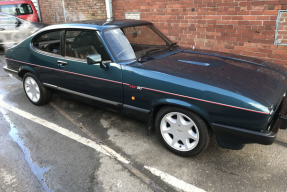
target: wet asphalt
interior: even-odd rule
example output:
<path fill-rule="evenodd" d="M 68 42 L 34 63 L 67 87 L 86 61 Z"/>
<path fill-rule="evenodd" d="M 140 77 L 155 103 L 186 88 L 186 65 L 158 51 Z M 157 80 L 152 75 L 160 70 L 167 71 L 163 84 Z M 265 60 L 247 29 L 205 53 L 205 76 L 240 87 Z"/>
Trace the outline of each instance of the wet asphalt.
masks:
<path fill-rule="evenodd" d="M 126 165 L 89 147 L 47 128 L 46 124 L 39 124 L 34 122 L 0 106 L 0 191 L 8 192 L 13 191 L 42 191 L 46 192 L 59 191 L 132 191 L 181 191 L 165 182 L 145 169 L 144 166 L 150 166 L 206 191 L 270 191 L 287 192 L 287 130 L 280 130 L 277 139 L 273 145 L 267 146 L 254 144 L 246 145 L 243 150 L 236 151 L 219 148 L 214 140 L 206 151 L 201 155 L 190 158 L 185 158 L 174 155 L 165 149 L 154 134 L 148 136 L 146 130 L 146 124 L 122 116 L 75 100 L 63 95 L 54 94 L 51 102 L 47 105 L 39 107 L 32 105 L 26 97 L 22 87 L 22 82 L 10 77 L 3 71 L 4 57 L 0 55 L 0 101 L 21 110 L 64 128 L 97 143 L 106 145 L 130 161 L 130 165 Z"/>

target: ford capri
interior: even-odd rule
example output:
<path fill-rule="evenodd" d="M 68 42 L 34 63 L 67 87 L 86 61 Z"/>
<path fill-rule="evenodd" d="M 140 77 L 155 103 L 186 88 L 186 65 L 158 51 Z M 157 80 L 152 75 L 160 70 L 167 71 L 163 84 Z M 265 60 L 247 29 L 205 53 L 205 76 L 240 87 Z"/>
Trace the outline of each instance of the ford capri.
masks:
<path fill-rule="evenodd" d="M 254 143 L 268 145 L 273 143 L 279 130 L 287 128 L 287 98 L 286 94 L 287 84 L 287 74 L 285 68 L 259 59 L 217 52 L 183 48 L 174 43 L 162 33 L 150 22 L 137 20 L 121 20 L 109 21 L 97 20 L 95 21 L 83 21 L 75 23 L 52 25 L 42 29 L 15 46 L 6 51 L 6 64 L 3 69 L 23 82 L 23 87 L 28 99 L 35 105 L 43 105 L 48 103 L 53 93 L 58 92 L 75 96 L 84 99 L 89 102 L 126 115 L 146 121 L 148 125 L 148 130 L 155 130 L 165 147 L 175 154 L 182 156 L 193 156 L 205 151 L 213 134 L 219 146 L 231 149 L 241 149 L 245 144 Z"/>

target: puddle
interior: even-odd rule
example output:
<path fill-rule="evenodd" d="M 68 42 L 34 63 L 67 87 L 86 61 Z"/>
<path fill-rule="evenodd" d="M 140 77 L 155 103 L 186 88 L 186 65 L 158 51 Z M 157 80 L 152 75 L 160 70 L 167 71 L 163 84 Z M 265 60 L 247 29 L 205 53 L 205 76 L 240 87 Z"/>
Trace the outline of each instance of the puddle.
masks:
<path fill-rule="evenodd" d="M 31 169 L 31 170 L 36 177 L 40 183 L 42 187 L 45 192 L 54 192 L 50 189 L 49 189 L 45 182 L 43 175 L 50 170 L 50 167 L 43 167 L 45 168 L 40 167 L 32 161 L 29 150 L 25 147 L 24 143 L 19 136 L 18 131 L 15 126 L 14 124 L 5 113 L 1 110 L 0 111 L 3 115 L 5 119 L 9 124 L 10 126 L 10 130 L 9 134 L 12 139 L 16 142 L 21 149 L 24 154 L 25 158 L 26 161 Z"/>

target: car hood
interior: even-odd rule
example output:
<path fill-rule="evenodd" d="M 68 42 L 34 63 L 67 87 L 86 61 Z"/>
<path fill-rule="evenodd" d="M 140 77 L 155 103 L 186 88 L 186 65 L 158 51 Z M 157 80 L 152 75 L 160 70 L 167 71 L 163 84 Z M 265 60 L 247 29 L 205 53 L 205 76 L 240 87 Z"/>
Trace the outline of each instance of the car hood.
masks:
<path fill-rule="evenodd" d="M 251 97 L 254 99 L 258 98 L 268 103 L 270 107 L 277 104 L 286 89 L 286 81 L 287 73 L 285 68 L 257 59 L 221 53 L 220 55 L 214 53 L 200 50 L 187 50 L 180 49 L 167 53 L 155 56 L 152 60 L 142 63 L 142 66 L 147 69 L 157 71 L 206 84 L 237 93 L 241 95 Z"/>
<path fill-rule="evenodd" d="M 47 26 L 49 26 L 49 24 L 38 22 L 31 22 L 31 24 L 35 27 L 39 29 L 43 28 Z"/>

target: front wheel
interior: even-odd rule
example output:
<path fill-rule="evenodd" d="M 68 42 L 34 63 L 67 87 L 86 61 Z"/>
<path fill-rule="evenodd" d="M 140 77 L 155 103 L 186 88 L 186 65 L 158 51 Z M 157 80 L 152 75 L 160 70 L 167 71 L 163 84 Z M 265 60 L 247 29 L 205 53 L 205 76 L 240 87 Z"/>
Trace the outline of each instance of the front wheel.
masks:
<path fill-rule="evenodd" d="M 23 85 L 25 93 L 30 101 L 35 105 L 39 105 L 38 106 L 46 104 L 50 101 L 51 95 L 51 91 L 44 87 L 35 75 L 31 73 L 26 73 L 23 78 Z"/>
<path fill-rule="evenodd" d="M 196 114 L 190 111 L 181 108 L 175 107 L 163 107 L 158 113 L 155 120 L 156 130 L 159 137 L 167 149 L 178 155 L 183 156 L 193 156 L 198 154 L 204 151 L 207 147 L 210 141 L 210 132 L 206 123 Z"/>

